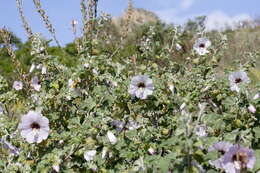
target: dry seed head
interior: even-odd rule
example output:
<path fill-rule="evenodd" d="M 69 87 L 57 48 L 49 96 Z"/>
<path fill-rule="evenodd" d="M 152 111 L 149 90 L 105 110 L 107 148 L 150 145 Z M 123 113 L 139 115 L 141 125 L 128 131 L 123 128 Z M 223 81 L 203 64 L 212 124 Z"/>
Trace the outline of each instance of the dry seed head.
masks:
<path fill-rule="evenodd" d="M 46 27 L 51 34 L 54 40 L 59 47 L 61 47 L 59 42 L 56 37 L 55 30 L 52 25 L 50 21 L 48 16 L 46 14 L 43 8 L 42 8 L 40 0 L 33 0 L 35 6 L 38 12 L 42 18 L 42 19 L 44 22 Z"/>
<path fill-rule="evenodd" d="M 23 26 L 27 34 L 29 39 L 31 39 L 33 34 L 32 30 L 29 25 L 25 17 L 22 7 L 22 0 L 16 0 L 17 7 L 19 12 L 20 17 L 23 24 Z"/>

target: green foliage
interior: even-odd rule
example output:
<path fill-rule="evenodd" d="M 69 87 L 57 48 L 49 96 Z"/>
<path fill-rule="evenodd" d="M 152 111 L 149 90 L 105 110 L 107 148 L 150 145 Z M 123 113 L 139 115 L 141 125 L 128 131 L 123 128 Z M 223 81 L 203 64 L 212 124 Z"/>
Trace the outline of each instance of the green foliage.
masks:
<path fill-rule="evenodd" d="M 26 73 L 23 77 L 17 75 L 10 81 L 4 77 L 0 76 L 0 101 L 4 112 L 0 116 L 0 133 L 1 137 L 0 160 L 0 169 L 4 172 L 52 172 L 58 168 L 63 172 L 94 172 L 113 173 L 117 172 L 128 173 L 136 172 L 161 173 L 174 172 L 178 173 L 189 172 L 194 173 L 203 171 L 212 172 L 220 171 L 208 162 L 219 157 L 219 152 L 208 152 L 208 148 L 216 142 L 224 141 L 252 148 L 257 159 L 253 172 L 257 172 L 259 168 L 260 128 L 259 130 L 260 99 L 251 99 L 260 89 L 256 83 L 240 85 L 240 92 L 231 91 L 228 77 L 231 72 L 242 70 L 247 72 L 256 66 L 256 62 L 260 54 L 256 51 L 247 52 L 247 58 L 243 63 L 233 62 L 237 70 L 220 66 L 221 60 L 225 58 L 224 53 L 229 47 L 227 36 L 223 33 L 205 35 L 213 42 L 208 54 L 201 56 L 197 55 L 192 48 L 192 40 L 197 38 L 187 31 L 181 31 L 179 27 L 165 25 L 159 22 L 140 26 L 131 34 L 123 40 L 116 39 L 117 35 L 109 36 L 103 28 L 107 28 L 111 23 L 100 24 L 100 32 L 92 33 L 95 37 L 84 42 L 79 38 L 79 42 L 71 43 L 62 48 L 48 46 L 48 42 L 38 34 L 34 35 L 31 41 L 24 44 L 15 52 Z M 18 126 L 23 115 L 31 110 L 40 112 L 49 119 L 50 130 L 48 138 L 40 143 L 30 144 L 24 139 Z M 130 95 L 128 91 L 132 76 L 146 74 L 153 80 L 154 92 L 146 99 L 139 99 Z M 13 80 L 23 81 L 23 90 L 15 90 L 12 86 Z M 8 141 L 11 145 L 19 150 L 19 154 L 11 154 L 11 147 L 5 147 L 3 140 Z M 35 75 L 39 77 L 40 91 L 35 90 L 32 80 Z M 83 157 L 89 150 L 95 150 L 96 154 L 89 160 Z M 108 132 L 115 134 L 116 142 L 112 142 L 108 136 Z M 182 50 L 176 50 L 175 43 L 182 44 Z M 29 68 L 33 62 L 37 67 L 29 73 Z M 248 109 L 249 105 L 253 105 L 257 111 L 253 112 Z M 175 58 L 180 58 L 182 63 L 174 62 Z M 205 128 L 202 134 L 198 132 L 198 128 Z M 46 73 L 42 71 L 43 67 L 48 68 Z M 119 121 L 123 126 L 116 125 Z"/>

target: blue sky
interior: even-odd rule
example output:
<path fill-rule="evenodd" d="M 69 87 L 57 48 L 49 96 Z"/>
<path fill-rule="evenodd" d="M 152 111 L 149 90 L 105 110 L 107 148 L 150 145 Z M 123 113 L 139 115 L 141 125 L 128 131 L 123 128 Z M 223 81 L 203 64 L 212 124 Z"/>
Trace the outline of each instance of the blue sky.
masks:
<path fill-rule="evenodd" d="M 155 12 L 163 20 L 169 23 L 176 23 L 181 24 L 190 18 L 201 15 L 208 15 L 212 16 L 212 20 L 220 20 L 225 19 L 225 21 L 238 19 L 241 18 L 254 18 L 260 16 L 260 0 L 133 0 L 135 7 L 142 8 Z M 79 5 L 80 0 L 42 0 L 42 4 L 55 28 L 57 33 L 58 40 L 63 44 L 73 41 L 73 36 L 70 27 L 70 22 L 73 18 L 81 22 L 81 17 Z M 15 0 L 1 0 L 0 13 L 0 27 L 6 26 L 25 42 L 26 39 L 26 35 L 22 27 L 22 24 L 20 20 Z M 45 38 L 51 38 L 49 34 L 34 7 L 32 0 L 24 0 L 23 5 L 25 13 L 30 25 L 32 26 L 33 32 L 41 32 Z M 127 0 L 99 0 L 99 11 L 103 11 L 112 15 L 113 16 L 118 16 L 123 13 L 124 10 L 127 6 Z"/>

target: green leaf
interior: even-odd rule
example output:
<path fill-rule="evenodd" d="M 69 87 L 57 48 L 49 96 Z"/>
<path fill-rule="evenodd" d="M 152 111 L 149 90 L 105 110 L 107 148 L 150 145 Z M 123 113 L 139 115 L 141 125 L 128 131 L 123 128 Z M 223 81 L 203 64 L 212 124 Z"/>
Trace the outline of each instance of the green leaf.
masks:
<path fill-rule="evenodd" d="M 259 140 L 260 136 L 260 127 L 256 127 L 252 130 L 255 132 L 255 138 L 258 138 Z"/>

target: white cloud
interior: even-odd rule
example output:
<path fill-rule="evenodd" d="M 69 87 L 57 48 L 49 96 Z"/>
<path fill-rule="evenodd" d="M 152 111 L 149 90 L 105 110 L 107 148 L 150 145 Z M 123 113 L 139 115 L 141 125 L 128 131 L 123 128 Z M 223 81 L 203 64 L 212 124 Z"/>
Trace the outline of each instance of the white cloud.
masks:
<path fill-rule="evenodd" d="M 189 14 L 183 15 L 181 14 L 186 13 L 185 11 L 191 7 L 196 2 L 203 1 L 201 0 L 180 0 L 180 1 L 177 5 L 178 7 L 171 8 L 167 8 L 163 10 L 157 11 L 154 12 L 161 18 L 161 19 L 167 23 L 183 24 L 189 19 L 191 19 L 198 16 L 201 16 L 201 14 Z M 166 0 L 167 2 L 169 1 L 167 0 Z M 171 2 L 173 2 L 172 0 Z"/>
<path fill-rule="evenodd" d="M 232 16 L 230 16 L 221 11 L 215 11 L 208 14 L 202 13 L 194 14 L 182 15 L 179 9 L 175 8 L 169 8 L 171 9 L 167 9 L 155 12 L 161 19 L 167 23 L 182 24 L 180 25 L 184 24 L 189 20 L 187 19 L 192 19 L 199 16 L 203 16 L 206 15 L 207 17 L 205 23 L 206 31 L 213 31 L 211 30 L 223 31 L 227 29 L 235 29 L 239 26 L 241 22 L 246 21 L 250 22 L 249 23 L 253 21 L 252 17 L 249 16 L 251 15 L 245 14 L 240 14 Z M 252 26 L 254 26 L 252 22 Z"/>
<path fill-rule="evenodd" d="M 215 11 L 207 15 L 207 18 L 205 22 L 206 31 L 213 31 L 211 30 L 223 31 L 227 29 L 236 29 L 239 25 L 241 21 L 253 21 L 251 17 L 247 14 L 241 14 L 233 16 L 229 16 L 223 12 L 219 11 Z"/>
<path fill-rule="evenodd" d="M 182 25 L 183 24 L 189 19 L 191 19 L 198 16 L 200 16 L 203 14 L 198 14 L 182 15 L 181 16 L 180 11 L 174 8 L 170 8 L 172 9 L 168 9 L 154 12 L 161 18 L 161 19 L 167 23 L 171 23 L 178 24 Z"/>
<path fill-rule="evenodd" d="M 189 8 L 194 4 L 195 0 L 181 0 L 181 4 L 180 4 L 183 9 L 188 9 Z"/>

